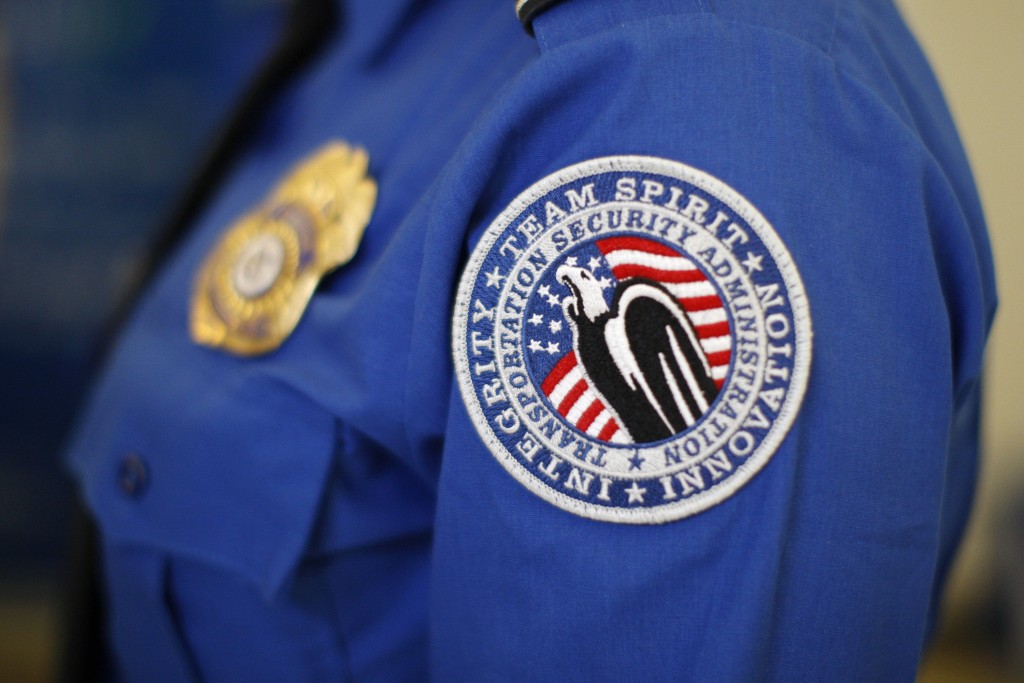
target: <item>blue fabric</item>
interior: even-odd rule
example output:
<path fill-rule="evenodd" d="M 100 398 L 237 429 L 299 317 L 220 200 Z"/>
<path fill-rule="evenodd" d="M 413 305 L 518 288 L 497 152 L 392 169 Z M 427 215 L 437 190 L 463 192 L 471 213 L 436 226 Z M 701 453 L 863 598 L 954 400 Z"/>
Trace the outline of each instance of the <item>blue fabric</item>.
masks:
<path fill-rule="evenodd" d="M 112 643 L 125 679 L 435 681 L 912 680 L 933 622 L 942 584 L 970 507 L 976 469 L 979 383 L 983 348 L 995 307 L 993 274 L 983 219 L 963 151 L 928 66 L 889 1 L 565 0 L 534 19 L 535 41 L 522 31 L 507 0 L 379 0 L 344 4 L 347 21 L 334 46 L 268 110 L 258 135 L 132 316 L 85 416 L 69 457 L 102 528 L 113 617 Z M 726 501 L 694 517 L 659 526 L 621 525 L 584 519 L 547 504 L 507 474 L 479 439 L 457 389 L 450 360 L 452 301 L 466 257 L 492 219 L 520 192 L 551 172 L 583 160 L 614 154 L 651 155 L 684 162 L 724 180 L 768 217 L 800 271 L 813 315 L 814 351 L 807 396 L 790 433 L 765 469 Z M 259 202 L 294 162 L 335 137 L 365 147 L 381 193 L 356 258 L 322 283 L 294 334 L 273 354 L 245 359 L 197 346 L 188 337 L 188 307 L 194 272 L 225 229 Z M 145 487 L 118 488 L 118 468 L 129 453 L 146 463 Z"/>

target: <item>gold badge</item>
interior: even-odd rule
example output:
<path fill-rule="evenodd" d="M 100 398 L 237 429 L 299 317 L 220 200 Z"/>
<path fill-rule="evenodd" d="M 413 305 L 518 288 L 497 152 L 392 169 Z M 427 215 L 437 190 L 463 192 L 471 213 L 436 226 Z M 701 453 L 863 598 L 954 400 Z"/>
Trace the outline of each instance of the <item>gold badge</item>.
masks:
<path fill-rule="evenodd" d="M 367 175 L 368 157 L 365 151 L 334 141 L 298 164 L 260 206 L 231 225 L 200 268 L 193 293 L 190 322 L 191 337 L 199 344 L 226 349 L 240 355 L 257 355 L 276 349 L 295 328 L 322 276 L 349 261 L 356 251 L 375 204 L 377 192 L 376 182 Z"/>

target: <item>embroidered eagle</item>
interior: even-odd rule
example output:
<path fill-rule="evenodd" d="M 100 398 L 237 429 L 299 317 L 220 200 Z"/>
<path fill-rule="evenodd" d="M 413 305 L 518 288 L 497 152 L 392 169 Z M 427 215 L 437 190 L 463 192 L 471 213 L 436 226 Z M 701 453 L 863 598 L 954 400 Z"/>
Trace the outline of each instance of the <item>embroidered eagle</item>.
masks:
<path fill-rule="evenodd" d="M 610 307 L 600 285 L 586 269 L 563 264 L 556 272 L 556 279 L 571 292 L 562 302 L 563 312 L 572 329 L 574 348 L 579 362 L 594 389 L 601 395 L 635 443 L 658 441 L 678 434 L 694 423 L 706 412 L 718 393 L 709 364 L 692 323 L 678 301 L 659 282 L 639 276 L 616 284 Z"/>

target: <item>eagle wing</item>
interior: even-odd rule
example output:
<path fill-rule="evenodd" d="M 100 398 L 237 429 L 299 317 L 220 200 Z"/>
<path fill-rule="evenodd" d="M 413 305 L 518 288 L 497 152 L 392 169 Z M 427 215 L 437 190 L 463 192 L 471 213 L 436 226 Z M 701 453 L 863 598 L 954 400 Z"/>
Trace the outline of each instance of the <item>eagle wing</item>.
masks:
<path fill-rule="evenodd" d="M 605 327 L 606 341 L 617 368 L 631 389 L 640 389 L 671 435 L 678 433 L 694 423 L 707 411 L 717 392 L 707 359 L 692 325 L 679 303 L 665 290 L 653 282 L 636 280 L 623 289 L 617 301 L 616 312 Z"/>

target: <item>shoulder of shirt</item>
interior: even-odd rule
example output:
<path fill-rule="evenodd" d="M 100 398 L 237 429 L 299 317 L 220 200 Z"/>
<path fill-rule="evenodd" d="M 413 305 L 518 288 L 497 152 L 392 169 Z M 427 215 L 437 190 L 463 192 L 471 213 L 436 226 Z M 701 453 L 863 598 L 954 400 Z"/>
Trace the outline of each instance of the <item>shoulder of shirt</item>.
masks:
<path fill-rule="evenodd" d="M 837 69 L 883 94 L 892 84 L 894 69 L 911 68 L 918 77 L 928 71 L 925 86 L 938 90 L 924 57 L 896 7 L 888 0 L 775 0 L 768 4 L 761 0 L 517 0 L 517 8 L 533 8 L 532 14 L 523 17 L 525 28 L 535 36 L 542 53 L 580 42 L 598 44 L 616 40 L 657 42 L 665 40 L 665 32 L 655 36 L 651 27 L 675 26 L 681 28 L 704 27 L 704 31 L 735 37 L 735 41 L 722 41 L 721 51 L 742 51 L 750 45 L 739 44 L 753 36 L 761 43 L 802 46 L 809 52 L 833 62 Z"/>
<path fill-rule="evenodd" d="M 685 54 L 695 36 L 714 36 L 719 54 L 753 51 L 757 46 L 779 58 L 773 61 L 778 73 L 806 71 L 813 62 L 825 63 L 837 80 L 844 80 L 870 98 L 913 137 L 920 137 L 917 124 L 923 114 L 913 108 L 927 108 L 926 117 L 939 116 L 941 135 L 948 140 L 958 139 L 939 87 L 927 61 L 896 7 L 888 0 L 778 0 L 768 4 L 760 0 L 537 0 L 527 28 L 535 34 L 542 56 L 555 63 L 585 52 L 596 54 L 605 65 L 627 59 L 649 59 L 648 70 L 671 78 L 669 61 L 657 58 L 657 53 L 665 54 L 665 41 L 676 41 L 672 49 Z M 692 62 L 694 68 L 715 69 L 716 65 L 705 46 L 704 52 Z M 742 78 L 744 74 L 722 73 L 722 78 Z"/>
<path fill-rule="evenodd" d="M 630 32 L 630 24 L 640 24 L 654 20 L 672 22 L 721 20 L 738 28 L 743 26 L 758 27 L 801 41 L 823 52 L 828 52 L 834 39 L 839 7 L 838 0 L 781 0 L 771 3 L 742 0 L 518 0 L 517 7 L 526 29 L 535 34 L 542 50 L 552 49 L 566 43 L 600 34 L 616 35 Z"/>

